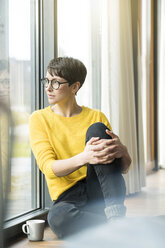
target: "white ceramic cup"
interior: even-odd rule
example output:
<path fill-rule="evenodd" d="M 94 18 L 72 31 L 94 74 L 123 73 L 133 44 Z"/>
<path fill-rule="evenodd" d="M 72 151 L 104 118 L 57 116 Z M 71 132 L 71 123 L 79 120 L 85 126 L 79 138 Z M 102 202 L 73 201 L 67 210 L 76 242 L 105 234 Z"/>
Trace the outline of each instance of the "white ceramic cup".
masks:
<path fill-rule="evenodd" d="M 28 235 L 28 239 L 31 241 L 39 241 L 43 240 L 44 231 L 45 221 L 46 220 L 41 220 L 37 219 L 39 220 L 35 219 L 37 220 L 30 220 L 26 221 L 26 224 L 23 224 L 22 227 L 22 231 L 26 234 Z"/>

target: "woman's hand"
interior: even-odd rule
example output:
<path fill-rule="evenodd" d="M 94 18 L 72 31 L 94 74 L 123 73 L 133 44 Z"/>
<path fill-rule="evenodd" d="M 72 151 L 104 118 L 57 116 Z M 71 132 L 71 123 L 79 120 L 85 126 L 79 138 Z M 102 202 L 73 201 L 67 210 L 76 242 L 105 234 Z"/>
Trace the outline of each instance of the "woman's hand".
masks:
<path fill-rule="evenodd" d="M 121 158 L 122 172 L 123 173 L 127 173 L 129 169 L 130 165 L 132 161 L 132 160 L 129 154 L 126 146 L 122 144 L 118 136 L 116 135 L 112 132 L 107 129 L 106 132 L 106 133 L 112 137 L 112 141 L 113 139 L 116 146 L 116 149 L 115 158 Z"/>
<path fill-rule="evenodd" d="M 108 164 L 113 162 L 115 158 L 110 154 L 108 152 L 107 148 L 103 139 L 102 140 L 98 137 L 92 137 L 86 144 L 86 146 L 83 153 L 83 156 L 85 163 L 94 164 Z M 109 140 L 104 140 L 107 141 L 111 141 Z"/>
<path fill-rule="evenodd" d="M 96 156 L 97 157 L 102 157 L 110 155 L 111 160 L 112 159 L 119 158 L 123 157 L 125 152 L 126 152 L 126 148 L 121 142 L 118 136 L 112 132 L 107 129 L 106 132 L 112 139 L 101 139 L 94 142 L 92 143 L 96 146 L 92 149 L 95 151 L 99 151 L 98 152 Z"/>
<path fill-rule="evenodd" d="M 86 146 L 83 153 L 84 155 L 85 163 L 96 164 L 107 164 L 111 163 L 117 158 L 121 158 L 122 165 L 123 169 L 123 172 L 126 172 L 128 168 L 131 163 L 131 159 L 128 153 L 126 146 L 123 145 L 117 135 L 107 129 L 106 132 L 113 139 L 108 139 L 92 138 L 86 143 Z"/>

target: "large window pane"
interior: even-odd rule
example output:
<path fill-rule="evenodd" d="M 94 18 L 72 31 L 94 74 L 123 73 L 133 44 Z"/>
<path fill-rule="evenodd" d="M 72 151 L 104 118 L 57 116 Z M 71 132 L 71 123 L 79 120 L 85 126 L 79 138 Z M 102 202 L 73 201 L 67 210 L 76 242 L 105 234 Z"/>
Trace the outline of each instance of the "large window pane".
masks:
<path fill-rule="evenodd" d="M 4 28 L 4 33 L 1 32 L 1 40 L 6 41 L 8 43 L 3 42 L 5 53 L 0 56 L 1 64 L 1 80 L 3 83 L 1 89 L 5 94 L 2 94 L 5 102 L 10 106 L 12 114 L 14 126 L 14 141 L 11 162 L 11 177 L 9 199 L 8 203 L 7 220 L 39 207 L 38 197 L 34 197 L 34 193 L 37 189 L 36 179 L 38 171 L 34 174 L 35 169 L 31 159 L 31 153 L 29 141 L 29 135 L 28 122 L 29 116 L 35 107 L 33 96 L 35 91 L 35 45 L 36 43 L 34 38 L 35 36 L 35 0 L 7 0 L 3 2 L 3 8 L 5 11 L 6 20 L 8 25 Z M 5 82 L 9 83 L 7 87 Z"/>

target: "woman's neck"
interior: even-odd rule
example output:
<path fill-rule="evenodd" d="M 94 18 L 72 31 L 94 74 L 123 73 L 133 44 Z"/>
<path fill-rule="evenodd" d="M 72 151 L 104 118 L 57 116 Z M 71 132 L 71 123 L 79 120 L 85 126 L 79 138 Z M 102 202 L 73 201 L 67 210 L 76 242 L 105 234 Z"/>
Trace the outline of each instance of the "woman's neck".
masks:
<path fill-rule="evenodd" d="M 54 105 L 53 104 L 51 108 L 53 112 L 62 116 L 67 117 L 72 117 L 79 114 L 82 110 L 81 106 L 78 105 L 76 101 L 75 99 L 75 101 L 64 103 L 58 103 Z"/>

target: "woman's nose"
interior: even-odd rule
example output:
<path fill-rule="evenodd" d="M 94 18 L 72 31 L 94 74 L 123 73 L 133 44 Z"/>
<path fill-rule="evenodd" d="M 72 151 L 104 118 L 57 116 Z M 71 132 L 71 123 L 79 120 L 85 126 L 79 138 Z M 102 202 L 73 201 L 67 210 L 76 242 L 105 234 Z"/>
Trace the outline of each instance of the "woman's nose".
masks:
<path fill-rule="evenodd" d="M 50 80 L 47 88 L 47 91 L 53 91 L 53 89 L 51 85 Z"/>

